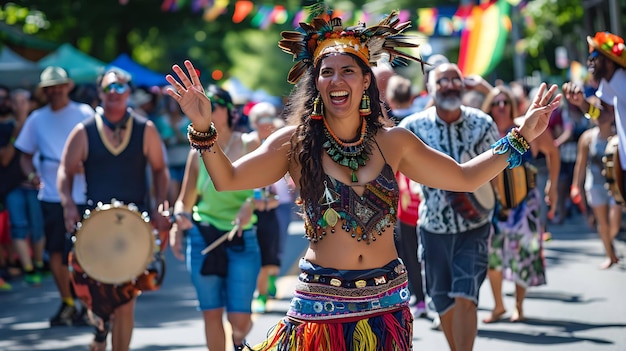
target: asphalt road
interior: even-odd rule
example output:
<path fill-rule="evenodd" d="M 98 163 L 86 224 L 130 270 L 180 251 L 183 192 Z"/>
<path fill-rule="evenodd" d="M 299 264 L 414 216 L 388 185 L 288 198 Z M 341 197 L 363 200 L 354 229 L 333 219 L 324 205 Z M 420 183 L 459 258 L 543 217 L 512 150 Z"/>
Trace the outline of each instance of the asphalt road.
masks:
<path fill-rule="evenodd" d="M 537 350 L 598 351 L 626 351 L 626 259 L 608 271 L 597 268 L 604 259 L 601 242 L 578 216 L 561 225 L 550 227 L 553 239 L 545 243 L 548 285 L 529 290 L 525 305 L 526 321 L 518 323 L 510 323 L 505 319 L 501 322 L 487 325 L 480 322 L 474 350 L 482 351 L 503 350 L 512 351 Z M 201 315 L 196 309 L 195 293 L 183 263 L 176 260 L 167 252 L 168 269 L 163 287 L 159 291 L 146 293 L 140 296 L 136 308 L 136 325 L 130 349 L 139 351 L 178 350 L 193 351 L 206 350 Z M 13 292 L 0 292 L 0 350 L 10 351 L 25 350 L 86 350 L 92 338 L 91 327 L 48 327 L 48 318 L 57 311 L 59 300 L 50 277 L 39 287 L 29 287 L 18 281 L 13 281 Z M 262 341 L 267 332 L 287 311 L 291 292 L 295 283 L 295 266 L 307 243 L 302 237 L 303 230 L 301 222 L 291 224 L 288 242 L 288 256 L 282 269 L 282 275 L 278 282 L 278 299 L 268 302 L 269 313 L 254 316 L 255 324 L 248 338 L 251 344 Z M 414 350 L 447 350 L 445 339 L 441 331 L 431 330 L 431 320 L 419 318 L 414 325 Z M 479 320 L 487 316 L 493 306 L 490 288 L 487 281 L 480 291 Z M 511 311 L 514 303 L 512 283 L 504 282 L 505 304 Z M 626 253 L 626 245 L 621 235 L 617 245 L 622 254 Z"/>

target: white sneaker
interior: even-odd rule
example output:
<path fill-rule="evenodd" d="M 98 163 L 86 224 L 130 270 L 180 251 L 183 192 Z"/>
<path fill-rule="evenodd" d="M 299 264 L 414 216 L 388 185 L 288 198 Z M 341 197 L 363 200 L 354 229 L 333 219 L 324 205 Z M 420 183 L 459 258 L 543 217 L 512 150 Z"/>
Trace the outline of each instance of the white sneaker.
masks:
<path fill-rule="evenodd" d="M 441 326 L 441 322 L 439 316 L 436 316 L 433 320 L 431 326 L 431 330 L 437 330 L 441 331 L 442 330 Z"/>

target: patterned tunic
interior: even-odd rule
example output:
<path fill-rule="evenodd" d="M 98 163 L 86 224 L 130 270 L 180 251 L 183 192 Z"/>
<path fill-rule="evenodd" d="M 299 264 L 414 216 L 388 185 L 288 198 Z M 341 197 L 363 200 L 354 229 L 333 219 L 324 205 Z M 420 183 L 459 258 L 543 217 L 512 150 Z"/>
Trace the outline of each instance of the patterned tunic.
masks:
<path fill-rule="evenodd" d="M 475 108 L 461 106 L 461 117 L 456 121 L 449 124 L 438 117 L 434 106 L 404 119 L 398 125 L 411 131 L 429 146 L 450 156 L 458 162 L 465 162 L 489 149 L 498 138 L 498 132 L 495 124 L 490 116 Z M 453 209 L 446 197 L 446 191 L 438 189 L 422 186 L 422 191 L 424 198 L 419 207 L 419 220 L 418 225 L 429 232 L 442 234 L 463 232 L 480 227 L 489 222 L 489 218 L 479 222 L 471 222 L 462 217 L 458 212 Z"/>

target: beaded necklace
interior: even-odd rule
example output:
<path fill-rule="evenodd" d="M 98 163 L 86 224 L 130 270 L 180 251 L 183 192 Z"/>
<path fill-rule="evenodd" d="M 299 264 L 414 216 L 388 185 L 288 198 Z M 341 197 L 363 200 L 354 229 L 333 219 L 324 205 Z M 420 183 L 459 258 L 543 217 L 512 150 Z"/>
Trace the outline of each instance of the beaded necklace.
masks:
<path fill-rule="evenodd" d="M 371 154 L 371 142 L 373 136 L 367 125 L 365 119 L 362 120 L 361 133 L 359 139 L 353 142 L 345 142 L 338 138 L 329 127 L 325 118 L 323 118 L 324 123 L 323 128 L 326 139 L 322 146 L 333 161 L 342 166 L 348 167 L 352 170 L 351 179 L 353 183 L 358 183 L 356 172 L 360 166 L 365 166 Z"/>

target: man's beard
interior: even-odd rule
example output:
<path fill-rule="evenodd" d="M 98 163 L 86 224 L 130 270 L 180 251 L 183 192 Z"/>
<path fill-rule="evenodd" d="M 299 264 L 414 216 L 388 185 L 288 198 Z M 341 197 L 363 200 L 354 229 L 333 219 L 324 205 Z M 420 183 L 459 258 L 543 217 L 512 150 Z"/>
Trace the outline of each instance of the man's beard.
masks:
<path fill-rule="evenodd" d="M 449 111 L 454 111 L 460 108 L 462 104 L 462 100 L 459 93 L 459 95 L 449 94 L 445 96 L 439 93 L 434 95 L 434 100 L 437 106 L 444 110 Z"/>

